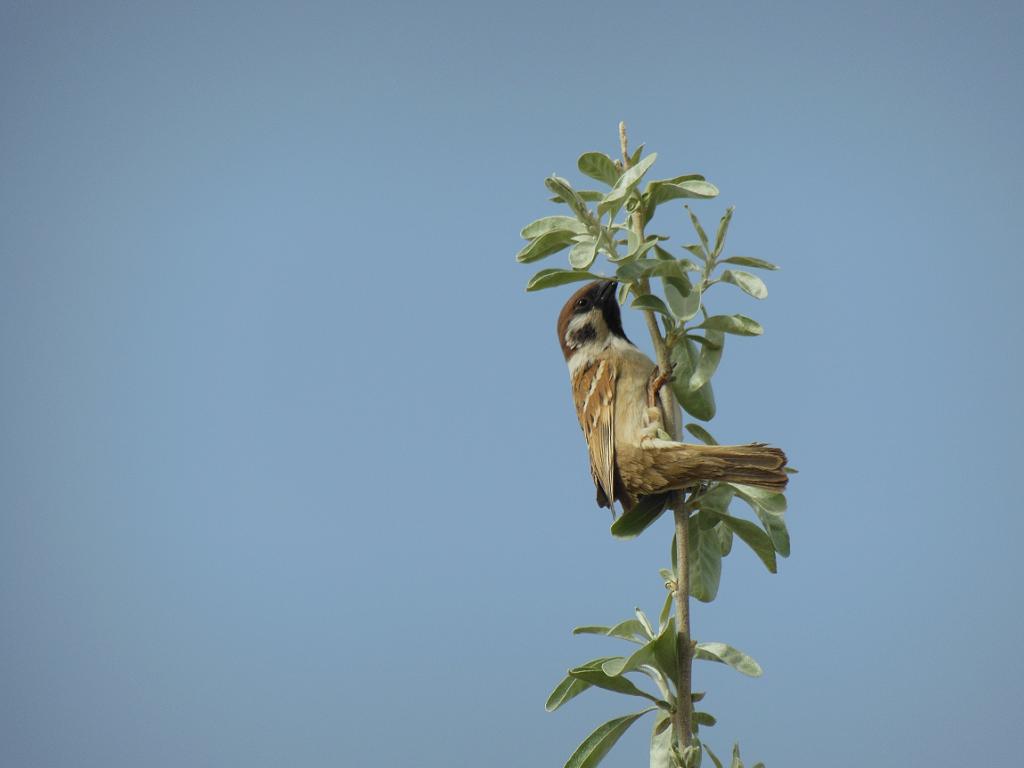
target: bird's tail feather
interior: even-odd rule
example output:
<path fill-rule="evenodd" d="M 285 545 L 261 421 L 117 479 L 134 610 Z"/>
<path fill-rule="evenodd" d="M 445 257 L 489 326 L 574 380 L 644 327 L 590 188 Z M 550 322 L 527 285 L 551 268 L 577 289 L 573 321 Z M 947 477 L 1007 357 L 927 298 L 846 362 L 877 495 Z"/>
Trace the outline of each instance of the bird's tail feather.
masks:
<path fill-rule="evenodd" d="M 760 443 L 737 445 L 696 445 L 660 440 L 645 442 L 643 462 L 648 465 L 645 475 L 650 479 L 652 487 L 643 491 L 649 493 L 684 488 L 701 480 L 733 482 L 757 486 L 779 492 L 785 490 L 789 476 L 784 470 L 787 460 L 783 450 Z"/>

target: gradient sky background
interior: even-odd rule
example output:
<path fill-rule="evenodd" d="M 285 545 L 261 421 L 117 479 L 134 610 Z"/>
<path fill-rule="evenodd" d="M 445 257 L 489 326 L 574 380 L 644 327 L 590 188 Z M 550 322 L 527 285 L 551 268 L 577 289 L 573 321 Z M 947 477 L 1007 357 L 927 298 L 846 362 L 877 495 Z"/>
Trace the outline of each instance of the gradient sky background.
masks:
<path fill-rule="evenodd" d="M 547 715 L 542 702 L 569 665 L 614 650 L 613 640 L 570 637 L 572 625 L 609 622 L 660 605 L 670 526 L 666 518 L 635 542 L 613 541 L 594 497 L 553 324 L 568 289 L 525 295 L 530 268 L 514 263 L 521 225 L 555 211 L 541 182 L 552 171 L 578 181 L 574 159 L 584 150 L 615 151 L 618 120 L 660 156 L 653 177 L 699 170 L 722 189 L 721 198 L 694 206 L 709 223 L 735 204 L 729 250 L 782 263 L 763 304 L 722 288 L 716 306 L 757 316 L 766 336 L 733 340 L 715 382 L 720 414 L 710 427 L 722 441 L 772 440 L 801 468 L 789 492 L 793 554 L 773 577 L 741 546 L 726 561 L 719 600 L 695 607 L 694 634 L 749 650 L 767 670 L 759 681 L 701 663 L 696 678 L 720 724 L 705 735 L 721 754 L 738 737 L 748 758 L 781 766 L 1015 765 L 1024 747 L 1021 477 L 1024 381 L 1021 339 L 1024 10 L 1019 2 L 943 3 L 161 3 L 3 3 L 0 25 L 0 765 L 16 767 L 345 766 L 559 766 L 594 725 L 632 707 L 601 691 Z M 609 766 L 646 765 L 648 724 L 637 724 L 606 761 Z M 680 209 L 658 217 L 671 243 L 690 242 Z M 631 316 L 626 331 L 646 346 L 642 322 Z"/>

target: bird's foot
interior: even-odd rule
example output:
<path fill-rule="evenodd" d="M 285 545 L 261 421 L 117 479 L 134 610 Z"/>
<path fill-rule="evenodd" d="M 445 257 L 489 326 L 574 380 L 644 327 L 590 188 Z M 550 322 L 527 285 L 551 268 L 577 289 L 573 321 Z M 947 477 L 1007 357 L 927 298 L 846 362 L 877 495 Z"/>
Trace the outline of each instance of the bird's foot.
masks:
<path fill-rule="evenodd" d="M 656 407 L 648 407 L 644 412 L 644 427 L 640 430 L 641 444 L 648 440 L 671 440 L 672 438 L 665 429 L 660 408 Z"/>
<path fill-rule="evenodd" d="M 672 376 L 674 372 L 675 365 L 671 363 L 666 371 L 656 367 L 652 372 L 648 387 L 648 406 L 653 407 L 657 405 L 659 391 Z"/>

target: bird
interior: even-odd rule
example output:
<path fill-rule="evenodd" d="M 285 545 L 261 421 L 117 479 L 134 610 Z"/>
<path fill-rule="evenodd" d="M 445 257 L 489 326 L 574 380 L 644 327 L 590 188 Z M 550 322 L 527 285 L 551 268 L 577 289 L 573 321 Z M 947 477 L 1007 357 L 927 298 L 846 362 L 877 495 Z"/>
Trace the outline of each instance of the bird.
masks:
<path fill-rule="evenodd" d="M 722 481 L 757 486 L 776 492 L 784 490 L 788 480 L 784 451 L 761 443 L 741 445 L 693 445 L 672 440 L 681 419 L 672 391 L 662 386 L 667 378 L 657 365 L 625 336 L 617 295 L 617 281 L 601 280 L 589 283 L 574 293 L 564 305 L 557 319 L 557 337 L 568 366 L 575 409 L 586 440 L 599 507 L 609 507 L 615 516 L 614 501 L 618 501 L 626 513 L 643 497 L 691 488 L 705 482 Z"/>

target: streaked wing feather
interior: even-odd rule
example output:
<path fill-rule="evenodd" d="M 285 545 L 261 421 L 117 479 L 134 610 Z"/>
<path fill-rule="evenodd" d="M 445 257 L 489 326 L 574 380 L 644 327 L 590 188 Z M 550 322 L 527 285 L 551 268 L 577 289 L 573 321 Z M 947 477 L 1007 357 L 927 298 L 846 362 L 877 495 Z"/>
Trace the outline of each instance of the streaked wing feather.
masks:
<path fill-rule="evenodd" d="M 614 480 L 615 470 L 614 443 L 614 401 L 617 371 L 610 361 L 601 359 L 583 369 L 577 374 L 573 384 L 574 399 L 579 421 L 587 440 L 592 472 L 596 483 L 604 492 L 611 506 L 615 496 Z"/>

